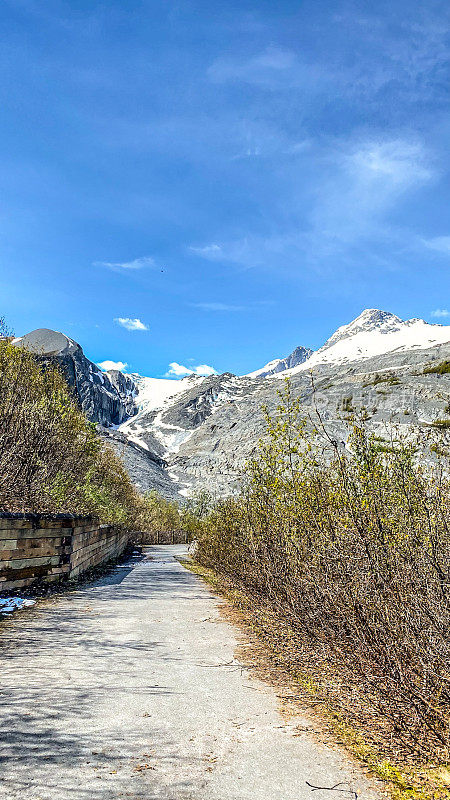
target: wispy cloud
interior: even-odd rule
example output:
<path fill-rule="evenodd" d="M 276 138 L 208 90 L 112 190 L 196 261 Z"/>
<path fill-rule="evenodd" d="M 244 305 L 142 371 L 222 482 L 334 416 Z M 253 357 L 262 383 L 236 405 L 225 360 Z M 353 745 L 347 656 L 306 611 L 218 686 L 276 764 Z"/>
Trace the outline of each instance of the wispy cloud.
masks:
<path fill-rule="evenodd" d="M 409 186 L 430 178 L 432 173 L 427 161 L 427 155 L 421 143 L 402 139 L 391 139 L 379 140 L 375 139 L 363 143 L 354 150 L 346 159 L 349 169 L 355 171 L 359 179 L 368 180 L 379 180 L 386 181 L 390 188 L 399 187 L 403 189 Z"/>
<path fill-rule="evenodd" d="M 176 362 L 171 362 L 169 365 L 169 370 L 166 372 L 165 377 L 171 377 L 182 378 L 190 375 L 207 376 L 218 374 L 216 370 L 212 367 L 204 364 L 196 366 L 192 368 L 187 367 Z"/>
<path fill-rule="evenodd" d="M 315 238 L 323 237 L 329 246 L 331 240 L 347 244 L 377 232 L 381 221 L 385 232 L 389 227 L 383 218 L 399 201 L 402 196 L 429 181 L 433 175 L 429 156 L 421 142 L 404 139 L 377 138 L 349 144 L 336 152 L 327 154 L 327 160 L 333 159 L 336 167 L 330 166 L 326 176 L 318 190 L 317 200 L 311 216 Z"/>
<path fill-rule="evenodd" d="M 215 243 L 205 245 L 201 246 L 190 246 L 189 249 L 192 252 L 198 255 L 212 260 L 216 260 L 220 259 L 223 254 L 223 247 Z"/>
<path fill-rule="evenodd" d="M 292 51 L 275 47 L 270 47 L 265 50 L 250 57 L 222 57 L 215 60 L 208 70 L 208 76 L 213 82 L 221 83 L 232 81 L 241 81 L 250 83 L 263 84 L 272 80 L 277 73 L 285 74 L 286 71 L 292 69 L 296 62 L 296 56 Z"/>
<path fill-rule="evenodd" d="M 231 304 L 220 302 L 197 302 L 189 304 L 192 306 L 207 311 L 217 312 L 238 311 L 250 311 L 260 309 L 274 304 L 272 300 L 249 300 L 245 305 L 235 304 Z"/>
<path fill-rule="evenodd" d="M 400 241 L 402 232 L 393 228 L 388 215 L 404 196 L 417 190 L 435 177 L 435 170 L 429 153 L 420 141 L 398 138 L 377 138 L 357 139 L 350 137 L 348 141 L 332 141 L 315 148 L 308 155 L 315 167 L 316 187 L 311 197 L 309 212 L 300 207 L 300 213 L 296 214 L 294 197 L 287 216 L 282 211 L 273 217 L 272 230 L 269 234 L 250 232 L 242 238 L 217 241 L 191 246 L 190 250 L 198 256 L 210 261 L 236 264 L 245 269 L 259 267 L 293 269 L 306 262 L 325 266 L 329 258 L 339 253 L 345 253 L 350 259 L 353 247 L 367 240 Z M 428 244 L 436 249 L 450 253 L 450 237 L 442 237 Z"/>
<path fill-rule="evenodd" d="M 263 90 L 288 93 L 295 88 L 310 94 L 312 87 L 315 94 L 322 92 L 325 87 L 336 83 L 337 75 L 326 69 L 321 65 L 312 61 L 306 62 L 291 50 L 282 47 L 270 46 L 265 49 L 250 56 L 233 55 L 220 57 L 213 62 L 207 71 L 207 75 L 210 81 L 217 84 L 234 83 L 243 83 L 258 87 Z"/>
<path fill-rule="evenodd" d="M 446 309 L 437 309 L 431 312 L 431 316 L 435 318 L 445 318 L 450 316 L 450 311 Z"/>
<path fill-rule="evenodd" d="M 138 318 L 115 318 L 113 321 L 130 331 L 148 331 L 149 327 Z"/>
<path fill-rule="evenodd" d="M 105 371 L 114 370 L 124 371 L 128 365 L 126 362 L 118 361 L 106 360 L 97 364 L 101 369 Z"/>
<path fill-rule="evenodd" d="M 144 256 L 129 261 L 119 262 L 95 261 L 93 266 L 99 266 L 108 268 L 117 271 L 137 270 L 145 268 L 156 268 L 157 264 L 153 258 L 148 256 Z"/>
<path fill-rule="evenodd" d="M 441 236 L 428 239 L 423 239 L 423 244 L 428 248 L 434 250 L 438 252 L 446 255 L 450 255 L 450 236 Z"/>
<path fill-rule="evenodd" d="M 207 260 L 215 262 L 226 262 L 238 264 L 245 267 L 257 266 L 261 262 L 261 243 L 267 241 L 266 237 L 260 237 L 256 235 L 250 235 L 240 239 L 225 241 L 219 245 L 216 243 L 206 244 L 202 246 L 191 246 L 189 249 L 198 256 Z"/>
<path fill-rule="evenodd" d="M 198 302 L 190 304 L 194 307 L 208 311 L 219 311 L 217 312 L 225 311 L 241 311 L 246 309 L 246 306 L 228 304 L 220 302 Z"/>

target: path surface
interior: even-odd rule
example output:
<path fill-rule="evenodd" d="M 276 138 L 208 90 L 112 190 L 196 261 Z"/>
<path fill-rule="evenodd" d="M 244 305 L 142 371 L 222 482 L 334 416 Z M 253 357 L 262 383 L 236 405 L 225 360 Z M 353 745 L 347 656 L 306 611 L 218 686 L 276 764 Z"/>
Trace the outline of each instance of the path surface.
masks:
<path fill-rule="evenodd" d="M 312 723 L 302 718 L 286 719 L 279 713 L 275 690 L 255 679 L 235 661 L 236 631 L 220 617 L 218 602 L 201 581 L 181 566 L 174 556 L 185 552 L 183 546 L 147 548 L 149 558 L 132 560 L 94 584 L 46 601 L 0 624 L 1 665 L 0 716 L 0 797 L 10 800 L 102 800 L 162 798 L 176 800 L 347 800 L 352 794 L 311 790 L 305 782 L 328 788 L 337 783 L 357 791 L 360 800 L 374 800 L 380 796 L 339 752 L 317 743 L 312 734 L 299 731 Z"/>

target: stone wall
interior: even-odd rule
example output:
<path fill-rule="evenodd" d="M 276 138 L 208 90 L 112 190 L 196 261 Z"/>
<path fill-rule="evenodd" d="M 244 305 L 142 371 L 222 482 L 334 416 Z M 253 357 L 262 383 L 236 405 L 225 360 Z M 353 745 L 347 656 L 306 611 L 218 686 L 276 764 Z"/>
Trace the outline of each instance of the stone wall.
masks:
<path fill-rule="evenodd" d="M 109 526 L 101 525 L 90 517 L 79 517 L 57 514 L 53 515 L 15 514 L 0 511 L 0 593 L 8 592 L 30 586 L 36 583 L 75 579 L 88 569 L 116 558 L 122 553 L 128 542 L 128 535 Z"/>

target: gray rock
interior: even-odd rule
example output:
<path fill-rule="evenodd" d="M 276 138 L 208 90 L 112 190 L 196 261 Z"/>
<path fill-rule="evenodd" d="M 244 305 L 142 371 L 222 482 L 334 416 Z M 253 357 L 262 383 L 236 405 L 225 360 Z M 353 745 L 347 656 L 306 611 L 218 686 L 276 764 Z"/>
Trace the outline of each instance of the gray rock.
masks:
<path fill-rule="evenodd" d="M 435 420 L 450 417 L 445 408 L 450 399 L 450 376 L 435 374 L 423 375 L 426 365 L 450 359 L 450 343 L 427 349 L 387 354 L 345 365 L 319 365 L 310 373 L 306 371 L 290 376 L 294 395 L 300 397 L 302 410 L 312 426 L 317 423 L 317 411 L 329 435 L 344 449 L 348 438 L 351 414 L 361 412 L 366 416 L 368 429 L 380 437 L 388 438 L 392 423 L 407 435 L 420 435 L 424 458 L 429 462 L 433 461 L 430 444 L 434 437 L 442 435 L 432 425 Z M 261 409 L 264 404 L 272 413 L 279 401 L 278 393 L 283 387 L 282 380 L 275 378 L 238 378 L 226 374 L 212 378 L 176 397 L 176 402 L 161 415 L 162 424 L 186 431 L 186 438 L 174 452 L 165 452 L 166 471 L 178 479 L 178 486 L 192 490 L 206 489 L 218 497 L 238 490 L 246 461 L 256 452 L 258 442 L 264 433 L 264 419 Z M 140 418 L 141 428 L 146 429 L 149 442 L 154 430 L 155 414 Z"/>
<path fill-rule="evenodd" d="M 62 333 L 46 329 L 38 329 L 12 341 L 14 346 L 23 347 L 35 354 L 40 361 L 56 364 L 61 368 L 80 406 L 90 421 L 99 423 L 104 426 L 118 425 L 137 412 L 135 401 L 136 388 L 131 378 L 116 371 L 105 373 L 95 364 L 86 358 L 80 345 Z"/>

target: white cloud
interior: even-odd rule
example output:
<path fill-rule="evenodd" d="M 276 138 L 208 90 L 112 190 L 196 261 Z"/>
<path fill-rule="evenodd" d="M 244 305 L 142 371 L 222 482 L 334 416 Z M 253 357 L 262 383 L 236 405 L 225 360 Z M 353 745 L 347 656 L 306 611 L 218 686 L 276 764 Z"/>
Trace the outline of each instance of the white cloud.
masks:
<path fill-rule="evenodd" d="M 126 362 L 118 361 L 106 360 L 97 364 L 101 369 L 105 371 L 114 370 L 124 371 L 128 365 Z"/>
<path fill-rule="evenodd" d="M 311 228 L 305 240 L 307 251 L 313 258 L 328 256 L 336 251 L 362 241 L 366 237 L 380 238 L 385 241 L 387 237 L 395 236 L 395 231 L 386 218 L 391 209 L 397 207 L 403 196 L 430 181 L 433 176 L 429 155 L 419 141 L 403 139 L 372 139 L 345 143 L 341 149 L 331 148 L 324 161 L 328 166 L 328 174 L 318 186 L 315 203 L 311 213 Z"/>
<path fill-rule="evenodd" d="M 165 377 L 176 377 L 178 378 L 185 377 L 190 375 L 207 376 L 218 374 L 214 368 L 208 365 L 203 364 L 191 368 L 181 365 L 176 362 L 171 362 L 169 365 L 170 369 L 166 372 Z"/>
<path fill-rule="evenodd" d="M 223 254 L 222 247 L 214 243 L 203 246 L 190 246 L 189 250 L 200 256 L 213 260 L 220 259 Z"/>
<path fill-rule="evenodd" d="M 431 177 L 431 172 L 426 163 L 426 158 L 423 148 L 420 143 L 397 139 L 392 140 L 366 142 L 352 153 L 348 162 L 350 169 L 354 168 L 360 180 L 367 181 L 379 180 L 387 183 L 392 189 L 396 187 L 405 188 L 411 184 L 426 180 Z"/>
<path fill-rule="evenodd" d="M 195 374 L 200 375 L 206 375 L 206 376 L 218 374 L 216 370 L 212 367 L 208 365 L 203 364 L 195 367 Z"/>
<path fill-rule="evenodd" d="M 109 268 L 116 271 L 119 270 L 138 270 L 147 267 L 155 268 L 157 265 L 152 257 L 145 256 L 134 259 L 130 261 L 122 262 L 108 262 L 102 261 L 98 262 L 94 262 L 94 266 L 101 266 Z"/>
<path fill-rule="evenodd" d="M 149 327 L 138 318 L 115 318 L 114 321 L 118 324 L 124 327 L 130 331 L 148 331 Z"/>
<path fill-rule="evenodd" d="M 349 253 L 350 259 L 365 239 L 396 242 L 403 241 L 403 233 L 391 225 L 387 215 L 402 202 L 402 198 L 432 180 L 436 174 L 432 156 L 418 139 L 383 137 L 357 138 L 352 137 L 348 140 L 329 141 L 320 146 L 309 148 L 311 162 L 315 164 L 316 184 L 308 212 L 297 216 L 294 201 L 290 205 L 291 211 L 288 218 L 274 214 L 274 223 L 269 234 L 253 230 L 240 239 L 224 238 L 217 241 L 200 243 L 190 247 L 191 252 L 208 261 L 237 264 L 242 268 L 295 269 L 306 259 L 312 264 L 321 266 L 337 253 Z M 450 237 L 440 237 L 427 245 L 443 252 L 450 252 Z"/>
<path fill-rule="evenodd" d="M 207 244 L 203 246 L 195 247 L 190 247 L 190 250 L 200 257 L 210 261 L 219 261 L 235 263 L 245 267 L 254 266 L 262 262 L 260 258 L 261 254 L 261 242 L 265 243 L 267 239 L 263 237 L 253 236 L 247 236 L 242 239 L 236 240 L 231 240 L 219 246 L 216 244 Z"/>
<path fill-rule="evenodd" d="M 437 309 L 431 312 L 431 316 L 437 318 L 445 318 L 450 316 L 450 311 L 446 309 Z"/>
<path fill-rule="evenodd" d="M 424 245 L 429 248 L 436 251 L 441 253 L 450 255 L 450 236 L 441 236 L 426 240 L 423 240 Z"/>

